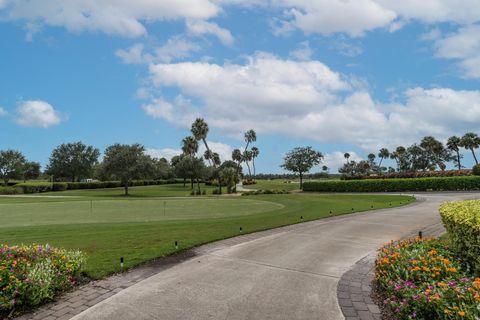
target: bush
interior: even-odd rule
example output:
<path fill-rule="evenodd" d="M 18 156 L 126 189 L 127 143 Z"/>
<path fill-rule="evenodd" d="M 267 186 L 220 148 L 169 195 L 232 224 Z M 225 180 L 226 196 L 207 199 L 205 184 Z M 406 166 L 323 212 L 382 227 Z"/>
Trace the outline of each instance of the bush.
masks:
<path fill-rule="evenodd" d="M 212 191 L 212 195 L 220 195 L 223 193 L 218 189 L 213 189 Z"/>
<path fill-rule="evenodd" d="M 449 234 L 453 249 L 458 253 L 468 267 L 480 274 L 480 200 L 468 200 L 470 201 L 453 202 L 443 204 L 440 208 L 440 212 L 444 224 Z"/>
<path fill-rule="evenodd" d="M 465 177 L 422 178 L 402 179 L 375 179 L 363 180 L 333 181 L 320 181 L 304 182 L 303 191 L 330 192 L 394 192 L 417 191 L 455 191 L 480 190 L 480 177 L 474 176 L 467 176 Z"/>
<path fill-rule="evenodd" d="M 57 182 L 55 183 L 53 183 L 52 190 L 53 191 L 63 191 L 67 190 L 68 183 L 67 185 L 67 183 Z"/>
<path fill-rule="evenodd" d="M 264 190 L 260 190 L 244 192 L 243 191 L 242 196 L 258 195 L 271 194 L 288 194 L 289 192 L 285 190 L 280 190 L 276 189 L 270 190 L 271 189 L 268 189 Z"/>
<path fill-rule="evenodd" d="M 20 194 L 22 193 L 22 189 L 13 187 L 6 187 L 0 186 L 0 194 L 5 195 L 11 195 Z"/>
<path fill-rule="evenodd" d="M 428 239 L 422 240 L 417 238 L 389 244 L 381 249 L 375 264 L 375 277 L 384 298 L 384 306 L 390 311 L 392 319 L 469 319 L 473 320 L 480 315 L 480 310 L 476 307 L 480 300 L 480 278 L 475 279 L 469 276 L 455 259 L 453 253 L 445 243 L 436 239 Z"/>
<path fill-rule="evenodd" d="M 83 254 L 79 251 L 71 251 L 54 248 L 48 245 L 16 246 L 0 245 L 0 319 L 3 314 L 8 314 L 12 309 L 16 309 L 34 306 L 51 299 L 57 293 L 69 289 L 76 284 L 76 277 L 79 275 L 81 268 L 85 261 Z"/>
<path fill-rule="evenodd" d="M 14 186 L 17 188 L 21 190 L 21 192 L 26 194 L 39 193 L 52 191 L 53 185 L 51 182 L 30 182 L 26 183 L 20 183 Z"/>
<path fill-rule="evenodd" d="M 348 180 L 371 179 L 396 179 L 403 178 L 401 179 L 410 178 L 416 178 L 439 177 L 447 177 L 468 176 L 472 176 L 472 170 L 466 169 L 461 170 L 455 170 L 433 171 L 419 171 L 403 172 L 383 173 L 376 175 L 369 175 L 348 176 L 342 175 L 341 178 L 343 180 Z"/>
<path fill-rule="evenodd" d="M 475 165 L 472 169 L 472 171 L 473 175 L 478 176 L 480 176 L 480 164 Z"/>
<path fill-rule="evenodd" d="M 247 185 L 255 185 L 257 182 L 256 181 L 252 179 L 247 179 L 249 180 L 244 180 L 242 181 L 242 185 L 246 186 Z"/>

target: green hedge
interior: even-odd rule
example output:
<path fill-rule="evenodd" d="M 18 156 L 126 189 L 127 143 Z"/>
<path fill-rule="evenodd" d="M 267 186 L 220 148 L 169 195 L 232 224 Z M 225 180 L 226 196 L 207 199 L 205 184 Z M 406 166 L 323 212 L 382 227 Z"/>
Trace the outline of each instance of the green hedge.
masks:
<path fill-rule="evenodd" d="M 480 275 L 480 200 L 468 200 L 470 201 L 452 202 L 443 204 L 440 208 L 440 212 L 444 224 L 449 234 L 449 238 L 453 248 L 459 256 L 463 258 L 466 263 L 475 271 Z"/>
<path fill-rule="evenodd" d="M 417 191 L 459 191 L 480 190 L 480 177 L 476 176 L 466 176 L 464 177 L 419 178 L 405 179 L 390 179 L 380 180 L 376 179 L 368 180 L 329 181 L 320 181 L 304 182 L 303 191 L 321 192 L 394 192 Z"/>
<path fill-rule="evenodd" d="M 115 188 L 123 187 L 119 181 L 109 181 L 87 182 L 57 182 L 53 183 L 40 181 L 41 182 L 29 181 L 30 182 L 17 184 L 13 187 L 0 187 L 0 194 L 22 194 L 20 193 L 28 194 L 55 191 L 75 190 L 82 189 L 92 189 Z M 178 183 L 177 179 L 171 179 L 167 180 L 139 180 L 131 181 L 130 186 L 138 186 L 161 185 Z"/>

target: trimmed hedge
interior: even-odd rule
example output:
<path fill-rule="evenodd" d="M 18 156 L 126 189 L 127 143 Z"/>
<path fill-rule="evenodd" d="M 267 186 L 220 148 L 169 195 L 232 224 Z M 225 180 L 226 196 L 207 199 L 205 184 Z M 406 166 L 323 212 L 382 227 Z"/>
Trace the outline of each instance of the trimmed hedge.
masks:
<path fill-rule="evenodd" d="M 51 182 L 35 182 L 21 183 L 17 184 L 13 187 L 0 187 L 0 194 L 22 194 L 20 193 L 28 194 L 55 191 L 75 190 L 82 189 L 92 189 L 115 188 L 119 188 L 124 186 L 118 181 L 99 181 L 97 182 L 56 182 L 52 184 Z M 168 180 L 139 180 L 131 181 L 130 186 L 138 186 L 161 185 L 178 183 L 179 181 L 175 179 L 170 179 Z"/>
<path fill-rule="evenodd" d="M 461 191 L 480 190 L 480 177 L 476 176 L 468 176 L 464 177 L 453 177 L 431 178 L 394 179 L 387 179 L 383 180 L 379 179 L 361 180 L 333 181 L 320 181 L 304 182 L 303 191 L 321 192 L 394 192 L 417 191 Z"/>
<path fill-rule="evenodd" d="M 449 234 L 453 249 L 455 250 L 457 254 L 463 258 L 465 262 L 471 269 L 480 274 L 480 200 L 469 200 L 467 201 L 444 203 L 440 208 L 440 212 L 444 224 Z"/>

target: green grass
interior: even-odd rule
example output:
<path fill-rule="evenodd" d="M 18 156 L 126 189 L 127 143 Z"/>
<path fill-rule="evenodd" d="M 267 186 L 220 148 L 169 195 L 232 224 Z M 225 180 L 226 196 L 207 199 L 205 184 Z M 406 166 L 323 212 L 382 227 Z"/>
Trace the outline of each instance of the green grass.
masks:
<path fill-rule="evenodd" d="M 189 196 L 191 191 L 189 182 L 185 187 L 181 184 L 154 185 L 148 186 L 130 187 L 129 190 L 130 197 L 137 197 L 141 198 L 150 197 L 182 197 Z M 41 195 L 58 196 L 93 197 L 93 198 L 112 197 L 123 197 L 124 193 L 124 188 L 108 188 L 106 189 L 94 189 L 70 190 L 59 192 L 50 192 Z M 202 183 L 200 186 L 201 190 L 205 190 L 209 196 L 211 195 L 213 190 L 218 187 L 206 186 Z M 195 183 L 194 190 L 197 190 L 197 186 Z"/>
<path fill-rule="evenodd" d="M 331 209 L 335 215 L 360 211 L 369 210 L 372 205 L 377 208 L 393 207 L 413 201 L 411 197 L 384 195 L 322 195 L 310 194 L 268 195 L 245 197 L 221 197 L 153 198 L 158 196 L 173 193 L 177 197 L 179 189 L 174 186 L 155 186 L 153 187 L 137 187 L 133 192 L 137 196 L 126 199 L 116 196 L 118 192 L 113 193 L 114 197 L 107 198 L 111 190 L 74 191 L 77 197 L 54 198 L 30 197 L 26 196 L 19 198 L 0 197 L 0 243 L 16 244 L 45 243 L 60 247 L 80 249 L 88 255 L 88 262 L 85 269 L 86 274 L 93 278 L 100 278 L 120 270 L 119 258 L 124 256 L 126 267 L 131 267 L 146 261 L 175 252 L 174 242 L 179 241 L 180 250 L 217 240 L 238 235 L 240 226 L 245 233 L 277 227 L 300 222 L 301 215 L 305 221 L 328 217 Z M 53 195 L 67 194 L 70 192 L 57 192 Z M 78 194 L 89 195 L 79 198 Z M 163 210 L 164 202 L 166 206 L 165 214 Z"/>

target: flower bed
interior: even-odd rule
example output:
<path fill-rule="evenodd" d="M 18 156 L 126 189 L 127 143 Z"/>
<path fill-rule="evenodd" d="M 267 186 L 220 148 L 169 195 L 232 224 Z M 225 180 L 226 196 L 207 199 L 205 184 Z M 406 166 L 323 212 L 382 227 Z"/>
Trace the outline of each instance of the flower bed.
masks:
<path fill-rule="evenodd" d="M 471 169 L 464 169 L 460 170 L 455 170 L 433 171 L 419 171 L 403 172 L 383 173 L 375 175 L 371 175 L 355 176 L 342 176 L 341 179 L 344 180 L 374 179 L 401 179 L 416 178 L 439 177 L 450 177 L 471 176 L 474 174 Z"/>
<path fill-rule="evenodd" d="M 384 306 L 394 319 L 477 319 L 480 315 L 480 278 L 475 278 L 468 274 L 463 269 L 446 243 L 436 239 L 420 239 L 416 238 L 398 242 L 393 242 L 383 247 L 379 253 L 375 266 L 375 277 L 384 298 Z"/>
<path fill-rule="evenodd" d="M 13 310 L 17 310 L 34 306 L 53 298 L 55 294 L 69 289 L 76 284 L 76 278 L 79 274 L 82 266 L 85 261 L 83 254 L 79 251 L 72 251 L 54 248 L 48 245 L 44 246 L 40 245 L 24 246 L 9 246 L 0 244 L 0 319 L 2 315 L 9 314 Z"/>

